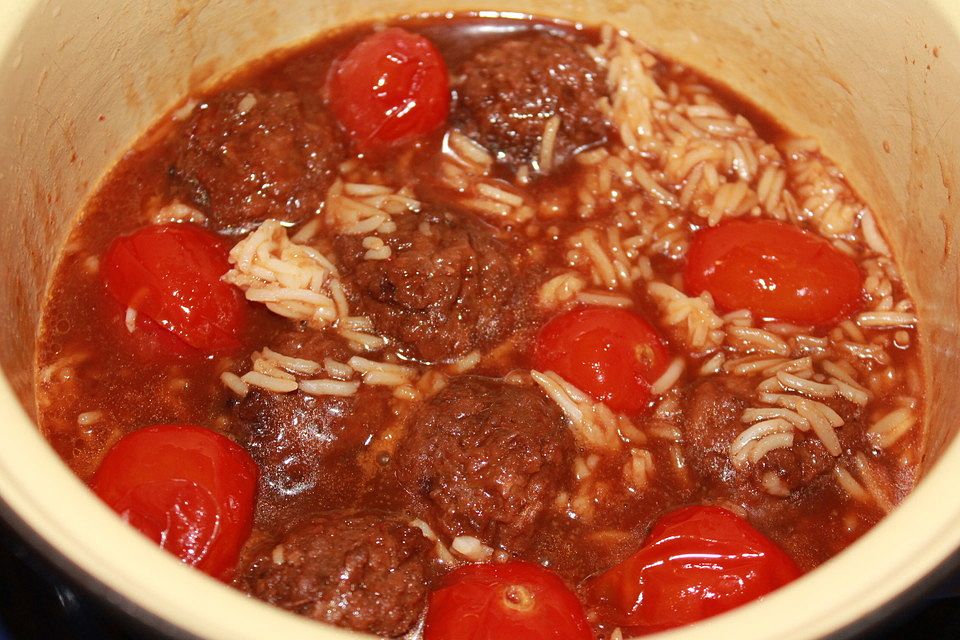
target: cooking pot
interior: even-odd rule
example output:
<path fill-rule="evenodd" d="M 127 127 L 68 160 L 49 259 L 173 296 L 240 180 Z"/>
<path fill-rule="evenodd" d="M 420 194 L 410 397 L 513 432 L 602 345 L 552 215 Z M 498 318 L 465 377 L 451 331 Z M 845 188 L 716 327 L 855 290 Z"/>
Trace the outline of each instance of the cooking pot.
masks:
<path fill-rule="evenodd" d="M 956 439 L 960 399 L 955 387 L 960 369 L 960 199 L 960 3 L 954 0 L 864 2 L 856 0 L 486 0 L 291 0 L 281 3 L 240 0 L 2 0 L 0 6 L 0 90 L 5 106 L 0 132 L 0 328 L 0 501 L 4 516 L 48 556 L 104 598 L 173 637 L 338 639 L 357 635 L 304 620 L 251 599 L 177 562 L 126 526 L 69 471 L 35 429 L 33 374 L 38 318 L 51 270 L 77 210 L 104 174 L 151 123 L 191 91 L 208 85 L 237 65 L 337 25 L 405 12 L 481 9 L 536 13 L 589 23 L 609 21 L 662 52 L 719 79 L 778 117 L 790 130 L 816 138 L 878 215 L 899 260 L 903 277 L 918 306 L 926 388 L 925 456 L 921 484 L 894 512 L 849 549 L 800 580 L 760 601 L 697 625 L 662 634 L 663 638 L 793 639 L 852 635 L 946 572 L 960 547 L 960 440 Z"/>

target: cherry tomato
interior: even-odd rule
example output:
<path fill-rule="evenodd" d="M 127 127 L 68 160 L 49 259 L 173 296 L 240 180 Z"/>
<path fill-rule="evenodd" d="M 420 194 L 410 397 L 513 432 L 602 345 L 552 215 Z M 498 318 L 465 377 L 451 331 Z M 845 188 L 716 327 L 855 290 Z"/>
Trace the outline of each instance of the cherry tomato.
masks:
<path fill-rule="evenodd" d="M 625 561 L 590 581 L 587 587 L 589 597 L 599 603 L 598 610 L 602 618 L 630 633 L 647 633 L 688 624 L 721 613 L 762 596 L 799 577 L 801 572 L 793 560 L 774 543 L 737 515 L 720 507 L 694 506 L 680 509 L 664 516 L 655 524 L 643 548 Z"/>
<path fill-rule="evenodd" d="M 644 408 L 649 398 L 649 386 L 664 372 L 669 360 L 669 353 L 654 328 L 640 316 L 630 311 L 609 307 L 587 307 L 567 312 L 553 318 L 542 327 L 537 338 L 534 353 L 535 368 L 542 370 L 552 370 L 577 387 L 616 410 L 636 414 Z"/>
<path fill-rule="evenodd" d="M 439 588 L 430 595 L 424 629 L 424 640 L 500 640 L 508 638 L 522 638 L 526 640 L 591 640 L 593 636 L 579 600 L 556 574 L 535 564 L 515 561 L 502 564 L 477 564 L 464 566 L 446 575 Z"/>
<path fill-rule="evenodd" d="M 133 333 L 129 329 L 126 316 L 126 308 L 105 292 L 106 299 L 103 308 L 103 318 L 112 331 L 117 342 L 127 351 L 132 353 L 138 360 L 165 363 L 173 363 L 185 360 L 201 360 L 205 353 L 190 346 L 175 334 L 167 330 L 141 312 L 136 315 Z"/>
<path fill-rule="evenodd" d="M 92 479 L 91 485 L 96 494 L 131 525 L 182 561 L 221 579 L 228 579 L 238 559 L 241 547 L 250 534 L 258 475 L 257 465 L 244 449 L 227 438 L 208 429 L 191 425 L 157 425 L 141 429 L 125 436 L 109 450 Z"/>
<path fill-rule="evenodd" d="M 686 291 L 693 296 L 708 290 L 718 307 L 725 311 L 748 309 L 756 316 L 803 324 L 824 325 L 840 320 L 856 308 L 862 296 L 863 276 L 854 260 L 833 247 L 827 240 L 789 224 L 770 220 L 735 220 L 695 233 L 689 249 L 684 274 Z"/>
<path fill-rule="evenodd" d="M 142 353 L 148 358 L 167 360 L 177 360 L 183 358 L 196 358 L 201 356 L 203 352 L 192 347 L 172 332 L 167 330 L 144 314 L 138 314 L 135 322 L 136 328 L 131 336 L 136 342 Z"/>
<path fill-rule="evenodd" d="M 443 58 L 431 41 L 422 36 L 394 27 L 373 34 L 365 38 L 335 65 L 328 82 L 328 89 L 333 113 L 350 135 L 357 149 L 361 151 L 380 149 L 411 140 L 435 130 L 445 122 L 449 111 L 450 95 L 448 72 Z"/>
<path fill-rule="evenodd" d="M 230 268 L 227 258 L 227 250 L 220 237 L 189 224 L 164 224 L 145 227 L 129 235 L 117 238 L 108 248 L 104 258 L 101 273 L 110 294 L 125 308 L 131 308 L 155 322 L 190 346 L 207 353 L 221 353 L 236 349 L 245 324 L 246 303 L 239 290 L 220 279 Z"/>

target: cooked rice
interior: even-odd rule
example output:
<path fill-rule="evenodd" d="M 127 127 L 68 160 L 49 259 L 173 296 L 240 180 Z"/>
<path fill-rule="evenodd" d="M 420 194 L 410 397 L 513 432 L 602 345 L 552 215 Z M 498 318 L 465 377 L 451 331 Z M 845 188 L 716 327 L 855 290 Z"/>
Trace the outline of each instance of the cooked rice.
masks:
<path fill-rule="evenodd" d="M 851 474 L 843 465 L 839 464 L 834 467 L 834 475 L 838 485 L 852 497 L 862 502 L 870 502 L 871 498 L 867 491 Z"/>
<path fill-rule="evenodd" d="M 91 426 L 100 422 L 104 417 L 104 412 L 100 411 L 87 411 L 79 414 L 77 417 L 77 425 L 82 428 Z"/>
<path fill-rule="evenodd" d="M 661 395 L 675 385 L 683 374 L 686 364 L 684 358 L 680 357 L 676 357 L 668 366 L 660 377 L 650 385 L 650 394 L 657 396 Z"/>
<path fill-rule="evenodd" d="M 249 386 L 254 386 L 270 392 L 279 393 L 289 393 L 298 389 L 298 381 L 266 375 L 257 371 L 250 371 L 241 376 L 241 380 Z"/>
<path fill-rule="evenodd" d="M 438 541 L 438 536 L 429 525 L 429 524 L 420 519 L 414 519 L 409 522 L 410 526 L 420 529 L 423 534 L 429 541 L 434 542 Z"/>
<path fill-rule="evenodd" d="M 780 477 L 774 471 L 766 471 L 761 478 L 761 485 L 768 494 L 779 497 L 788 497 L 790 493 L 789 489 Z"/>
<path fill-rule="evenodd" d="M 482 354 L 477 350 L 473 350 L 450 365 L 450 369 L 451 373 L 458 374 L 464 373 L 476 367 L 481 362 Z"/>
<path fill-rule="evenodd" d="M 457 193 L 455 203 L 495 222 L 507 224 L 522 224 L 532 219 L 535 213 L 533 205 L 528 204 L 523 194 L 515 190 L 513 186 L 502 180 L 489 177 L 494 158 L 483 147 L 460 132 L 455 130 L 445 135 L 443 147 L 445 158 L 440 167 L 440 174 L 444 183 Z"/>
<path fill-rule="evenodd" d="M 867 436 L 874 445 L 881 449 L 885 449 L 891 447 L 910 431 L 916 422 L 917 418 L 913 410 L 907 406 L 888 413 L 871 425 L 867 432 Z"/>
<path fill-rule="evenodd" d="M 612 294 L 607 292 L 591 291 L 583 291 L 575 295 L 574 299 L 579 303 L 591 306 L 606 306 L 620 308 L 627 308 L 635 306 L 634 300 L 628 296 Z"/>
<path fill-rule="evenodd" d="M 754 464 L 758 463 L 766 454 L 777 449 L 792 447 L 794 441 L 794 437 L 793 433 L 779 433 L 769 435 L 754 443 L 750 448 L 748 454 L 749 461 Z"/>
<path fill-rule="evenodd" d="M 207 217 L 194 207 L 175 201 L 158 209 L 151 217 L 152 224 L 163 224 L 187 222 L 203 226 L 207 221 Z"/>
<path fill-rule="evenodd" d="M 809 421 L 811 429 L 832 456 L 837 457 L 842 453 L 842 446 L 833 428 L 842 426 L 843 422 L 838 415 L 836 421 L 831 420 L 831 415 L 824 411 L 825 405 L 806 399 L 800 399 L 797 404 L 797 412 Z"/>
<path fill-rule="evenodd" d="M 586 283 L 581 276 L 573 272 L 566 272 L 550 279 L 541 286 L 538 295 L 538 300 L 539 304 L 547 308 L 554 308 L 572 299 L 581 291 L 586 287 Z"/>
<path fill-rule="evenodd" d="M 421 209 L 421 203 L 413 197 L 412 190 L 408 188 L 395 190 L 381 185 L 345 182 L 339 179 L 329 188 L 325 201 L 324 212 L 328 224 L 340 234 L 365 236 L 376 233 L 390 233 L 396 229 L 393 217 Z"/>
<path fill-rule="evenodd" d="M 435 551 L 441 563 L 452 567 L 460 564 L 428 524 L 422 520 L 418 519 L 413 519 L 408 525 L 419 529 L 427 539 L 435 544 Z"/>
<path fill-rule="evenodd" d="M 784 390 L 797 392 L 814 398 L 827 399 L 836 396 L 837 389 L 835 385 L 819 383 L 790 373 L 782 370 L 777 372 L 776 377 L 777 381 Z"/>
<path fill-rule="evenodd" d="M 337 333 L 347 341 L 349 346 L 355 351 L 360 352 L 373 352 L 382 350 L 388 345 L 388 341 L 385 337 L 361 331 L 343 328 L 338 328 Z"/>
<path fill-rule="evenodd" d="M 791 351 L 787 342 L 775 334 L 756 327 L 730 326 L 727 330 L 727 339 L 738 349 L 744 351 L 754 351 L 789 357 Z"/>
<path fill-rule="evenodd" d="M 603 451 L 618 450 L 621 444 L 620 430 L 622 422 L 630 422 L 626 417 L 616 415 L 603 403 L 596 402 L 588 395 L 574 386 L 552 371 L 541 372 L 533 370 L 529 373 L 533 379 L 541 388 L 560 408 L 567 418 L 574 436 L 581 445 L 591 449 Z"/>
<path fill-rule="evenodd" d="M 223 384 L 230 390 L 239 397 L 245 397 L 249 391 L 249 385 L 238 376 L 231 372 L 225 372 L 221 374 L 220 378 Z"/>
<path fill-rule="evenodd" d="M 794 427 L 790 422 L 779 417 L 773 417 L 756 423 L 739 434 L 731 443 L 729 450 L 729 455 L 734 465 L 739 468 L 746 466 L 747 461 L 756 462 L 751 455 L 751 451 L 756 447 L 757 443 L 773 435 L 792 434 Z"/>
<path fill-rule="evenodd" d="M 316 361 L 284 355 L 268 348 L 251 354 L 252 370 L 240 376 L 228 371 L 220 374 L 223 385 L 240 397 L 245 397 L 252 386 L 274 393 L 290 393 L 297 391 L 314 396 L 354 396 L 362 384 L 396 387 L 409 386 L 414 380 L 417 372 L 412 368 L 385 362 L 378 362 L 357 356 L 352 357 L 346 364 L 326 357 L 322 364 Z M 322 372 L 326 372 L 331 378 L 312 378 Z M 418 394 L 408 394 L 410 400 L 418 399 Z M 359 373 L 360 380 L 355 379 Z"/>
<path fill-rule="evenodd" d="M 413 402 L 421 400 L 423 396 L 421 392 L 416 388 L 409 384 L 401 384 L 394 387 L 392 396 L 398 399 L 411 402 Z"/>
<path fill-rule="evenodd" d="M 478 538 L 471 536 L 457 536 L 452 541 L 451 546 L 451 550 L 467 560 L 474 562 L 487 562 L 494 556 L 494 549 L 482 543 Z"/>
<path fill-rule="evenodd" d="M 503 204 L 509 207 L 518 207 L 524 204 L 524 200 L 522 196 L 518 194 L 488 183 L 481 183 L 477 185 L 478 193 L 492 200 Z"/>
<path fill-rule="evenodd" d="M 549 118 L 545 124 L 543 133 L 541 139 L 538 157 L 539 170 L 544 173 L 549 173 L 554 166 L 556 138 L 561 126 L 561 120 L 559 115 L 555 114 Z"/>
<path fill-rule="evenodd" d="M 889 488 L 884 486 L 883 482 L 871 465 L 865 454 L 859 452 L 854 455 L 854 462 L 860 476 L 862 486 L 864 486 L 876 504 L 885 511 L 888 512 L 892 510 L 894 505 L 890 496 L 890 492 Z"/>
<path fill-rule="evenodd" d="M 652 479 L 654 475 L 655 468 L 653 456 L 649 450 L 637 448 L 630 449 L 630 459 L 624 464 L 623 471 L 624 477 L 629 485 L 636 491 L 640 491 L 644 489 Z"/>
<path fill-rule="evenodd" d="M 457 130 L 451 130 L 444 139 L 444 152 L 452 159 L 471 168 L 479 169 L 482 174 L 492 166 L 494 160 L 490 153 L 481 145 Z"/>
<path fill-rule="evenodd" d="M 322 329 L 334 323 L 340 315 L 331 293 L 332 283 L 339 287 L 339 277 L 336 268 L 322 253 L 308 246 L 295 244 L 288 239 L 286 231 L 278 221 L 269 219 L 234 246 L 229 255 L 229 261 L 234 267 L 223 276 L 223 280 L 240 288 L 248 300 L 263 303 L 273 312 L 292 319 L 305 321 L 311 328 Z"/>
<path fill-rule="evenodd" d="M 882 256 L 890 257 L 890 250 L 877 225 L 871 211 L 865 206 L 861 213 L 861 226 L 864 241 L 871 250 Z"/>
<path fill-rule="evenodd" d="M 183 121 L 190 117 L 198 102 L 195 98 L 188 98 L 182 105 L 172 112 L 171 119 L 175 121 Z"/>
<path fill-rule="evenodd" d="M 723 321 L 715 312 L 712 297 L 706 292 L 696 297 L 689 297 L 678 290 L 662 282 L 651 282 L 646 289 L 664 313 L 662 319 L 665 324 L 681 329 L 681 337 L 688 347 L 696 351 L 719 347 L 724 342 Z"/>
<path fill-rule="evenodd" d="M 807 431 L 809 428 L 809 421 L 794 410 L 780 407 L 760 407 L 758 408 L 749 408 L 744 411 L 741 416 L 741 421 L 747 423 L 751 423 L 759 421 L 765 421 L 773 419 L 783 419 L 802 431 Z"/>
<path fill-rule="evenodd" d="M 871 312 L 862 312 L 857 316 L 856 321 L 860 327 L 869 328 L 887 329 L 892 328 L 913 328 L 917 323 L 917 318 L 914 313 L 895 311 L 873 311 Z"/>
<path fill-rule="evenodd" d="M 835 385 L 825 385 L 788 372 L 780 368 L 774 377 L 769 378 L 760 385 L 758 399 L 766 405 L 747 408 L 741 415 L 741 421 L 752 425 L 737 435 L 730 448 L 730 457 L 735 466 L 742 469 L 749 463 L 755 463 L 769 451 L 792 446 L 794 442 L 793 431 L 812 432 L 821 442 L 830 455 L 837 457 L 842 454 L 842 446 L 835 430 L 844 425 L 843 418 L 827 405 L 814 398 L 832 397 L 836 390 Z M 803 393 L 813 397 L 764 391 L 764 385 L 771 381 L 783 391 Z M 794 362 L 794 368 L 807 374 L 811 371 L 805 358 Z M 758 443 L 773 435 L 782 436 L 765 442 L 762 447 Z M 827 388 L 832 390 L 831 395 L 826 396 Z"/>
<path fill-rule="evenodd" d="M 384 243 L 381 238 L 374 236 L 367 236 L 362 241 L 363 248 L 367 249 L 364 255 L 364 259 L 369 260 L 388 260 L 392 255 L 392 249 Z"/>
<path fill-rule="evenodd" d="M 268 348 L 263 348 L 262 353 L 264 359 L 273 363 L 292 374 L 309 375 L 313 375 L 317 373 L 321 370 L 321 365 L 311 360 L 283 355 Z"/>
<path fill-rule="evenodd" d="M 708 359 L 703 362 L 698 372 L 700 376 L 709 376 L 719 373 L 723 367 L 726 361 L 726 355 L 722 352 L 717 352 Z"/>
<path fill-rule="evenodd" d="M 129 333 L 134 333 L 136 329 L 136 325 L 137 317 L 138 313 L 136 309 L 128 307 L 125 312 L 124 321 L 125 327 Z"/>
<path fill-rule="evenodd" d="M 90 275 L 95 275 L 99 273 L 100 259 L 98 255 L 89 255 L 83 260 L 82 265 L 85 272 Z"/>
<path fill-rule="evenodd" d="M 343 381 L 331 379 L 311 379 L 299 381 L 299 389 L 308 395 L 317 396 L 352 396 L 356 394 L 361 383 L 357 381 Z"/>
<path fill-rule="evenodd" d="M 592 227 L 580 233 L 572 235 L 568 242 L 575 249 L 582 249 L 592 264 L 592 274 L 595 285 L 615 289 L 621 285 L 628 287 L 632 282 L 630 265 L 620 256 L 608 251 L 599 241 L 599 231 Z"/>

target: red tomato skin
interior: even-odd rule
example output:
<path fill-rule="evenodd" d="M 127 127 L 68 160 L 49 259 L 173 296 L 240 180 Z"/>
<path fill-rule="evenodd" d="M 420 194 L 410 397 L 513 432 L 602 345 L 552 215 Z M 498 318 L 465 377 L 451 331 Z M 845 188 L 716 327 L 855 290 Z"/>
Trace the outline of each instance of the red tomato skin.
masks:
<path fill-rule="evenodd" d="M 222 580 L 230 579 L 242 546 L 250 534 L 259 471 L 256 464 L 243 448 L 222 435 L 196 425 L 154 425 L 126 435 L 109 450 L 90 482 L 93 491 L 126 521 L 180 560 Z"/>
<path fill-rule="evenodd" d="M 134 332 L 130 332 L 126 323 L 126 309 L 105 291 L 104 297 L 103 316 L 105 323 L 114 333 L 117 343 L 127 352 L 140 361 L 157 362 L 161 363 L 196 362 L 205 358 L 206 354 L 202 351 L 190 346 L 175 334 L 159 325 L 145 314 L 137 313 Z"/>
<path fill-rule="evenodd" d="M 220 278 L 230 269 L 225 242 L 217 236 L 191 224 L 150 225 L 114 240 L 105 253 L 101 273 L 109 293 L 125 308 L 133 308 L 175 335 L 188 345 L 205 353 L 226 353 L 237 349 L 246 323 L 246 303 L 240 291 Z"/>
<path fill-rule="evenodd" d="M 502 640 L 508 638 L 522 638 L 526 640 L 592 640 L 593 636 L 579 599 L 556 574 L 535 564 L 519 561 L 505 563 L 465 565 L 445 576 L 439 588 L 431 593 L 424 628 L 424 640 Z M 509 605 L 505 597 L 506 590 L 518 586 L 532 596 L 531 605 L 522 609 Z"/>
<path fill-rule="evenodd" d="M 693 506 L 679 509 L 664 516 L 655 524 L 644 546 L 631 557 L 590 581 L 587 588 L 590 598 L 597 602 L 601 617 L 609 623 L 631 633 L 649 633 L 685 625 L 716 615 L 756 599 L 801 576 L 800 568 L 783 550 L 744 520 L 726 509 L 710 506 Z"/>
<path fill-rule="evenodd" d="M 627 310 L 608 307 L 586 307 L 567 312 L 553 318 L 542 327 L 536 341 L 533 357 L 535 367 L 541 371 L 552 370 L 577 387 L 615 410 L 633 414 L 639 413 L 646 407 L 650 394 L 650 386 L 665 370 L 669 361 L 669 352 L 654 328 L 640 316 Z"/>
<path fill-rule="evenodd" d="M 424 37 L 393 26 L 366 37 L 335 64 L 328 81 L 328 91 L 332 112 L 350 136 L 357 150 L 363 152 L 375 151 L 413 140 L 437 129 L 446 121 L 450 106 L 449 74 L 443 58 L 433 43 Z"/>
<path fill-rule="evenodd" d="M 694 235 L 689 248 L 684 273 L 685 290 L 692 296 L 708 291 L 722 311 L 748 309 L 757 317 L 821 326 L 835 323 L 852 313 L 862 302 L 863 275 L 853 259 L 839 251 L 823 238 L 784 222 L 769 220 L 731 220 L 715 227 L 701 230 Z"/>

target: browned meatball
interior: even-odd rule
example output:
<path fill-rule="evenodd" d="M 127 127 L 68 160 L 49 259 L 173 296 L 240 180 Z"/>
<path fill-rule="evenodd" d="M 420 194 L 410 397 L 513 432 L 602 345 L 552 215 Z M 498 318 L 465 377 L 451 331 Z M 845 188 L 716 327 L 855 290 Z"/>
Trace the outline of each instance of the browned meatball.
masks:
<path fill-rule="evenodd" d="M 257 462 L 261 470 L 261 482 L 275 493 L 286 496 L 296 495 L 315 488 L 321 476 L 321 463 L 336 448 L 342 448 L 341 435 L 349 429 L 346 418 L 353 413 L 354 398 L 327 397 L 317 398 L 298 392 L 286 394 L 253 389 L 239 406 L 238 415 L 245 424 L 240 440 Z"/>
<path fill-rule="evenodd" d="M 262 489 L 288 498 L 312 491 L 325 478 L 331 464 L 343 458 L 353 460 L 351 454 L 360 449 L 363 441 L 385 426 L 390 394 L 388 389 L 362 385 L 356 396 L 345 397 L 327 396 L 314 397 L 299 391 L 288 393 L 276 393 L 253 387 L 237 407 L 237 439 L 246 447 L 260 467 Z M 272 342 L 273 349 L 283 354 L 320 362 L 326 355 L 343 362 L 350 355 L 341 344 L 319 332 L 288 332 Z"/>
<path fill-rule="evenodd" d="M 574 447 L 571 436 L 557 407 L 537 389 L 512 385 L 501 380 L 474 376 L 460 376 L 451 382 L 412 416 L 408 434 L 398 453 L 401 478 L 424 506 L 429 520 L 448 536 L 472 535 L 493 546 L 519 553 L 530 544 L 536 524 L 552 505 L 559 491 L 567 485 Z"/>
<path fill-rule="evenodd" d="M 556 138 L 554 167 L 558 165 L 578 150 L 606 141 L 608 127 L 597 103 L 606 93 L 604 77 L 594 60 L 587 54 L 582 43 L 568 37 L 537 31 L 501 39 L 480 48 L 461 65 L 455 87 L 458 97 L 453 117 L 454 124 L 472 138 L 496 154 L 501 160 L 515 167 L 538 159 L 541 141 L 547 121 L 556 114 L 560 119 L 560 127 Z"/>
<path fill-rule="evenodd" d="M 260 550 L 238 580 L 239 586 L 259 599 L 312 619 L 382 636 L 395 637 L 406 633 L 418 619 L 424 607 L 433 569 L 433 546 L 419 530 L 396 518 L 387 516 L 334 512 L 317 516 L 298 526 L 278 540 Z"/>
<path fill-rule="evenodd" d="M 473 349 L 490 346 L 505 335 L 513 325 L 512 302 L 519 293 L 516 284 L 517 274 L 505 248 L 493 236 L 485 224 L 466 214 L 428 212 L 397 217 L 397 231 L 382 238 L 393 252 L 388 260 L 366 260 L 360 237 L 342 236 L 335 243 L 337 257 L 359 312 L 371 317 L 378 331 L 399 341 L 399 348 L 405 355 L 426 363 L 452 361 Z"/>
<path fill-rule="evenodd" d="M 742 378 L 731 377 L 707 380 L 695 386 L 690 393 L 683 432 L 687 458 L 694 470 L 714 486 L 726 488 L 743 499 L 746 493 L 765 493 L 763 489 L 764 478 L 772 472 L 779 480 L 779 486 L 790 493 L 808 485 L 833 468 L 836 460 L 813 433 L 794 432 L 794 446 L 774 450 L 766 454 L 755 464 L 742 471 L 735 469 L 730 459 L 729 450 L 731 443 L 748 426 L 740 420 L 743 410 L 756 403 L 751 401 L 755 382 Z M 847 415 L 844 426 L 837 432 L 846 449 L 860 438 L 855 415 L 846 407 L 837 406 Z"/>
<path fill-rule="evenodd" d="M 296 94 L 289 92 L 236 91 L 219 94 L 196 107 L 179 138 L 184 141 L 177 153 L 171 172 L 175 190 L 179 196 L 198 206 L 220 226 L 226 228 L 247 228 L 268 218 L 298 222 L 316 213 L 333 178 L 333 172 L 343 156 L 343 148 L 334 122 L 321 110 L 306 111 Z"/>

